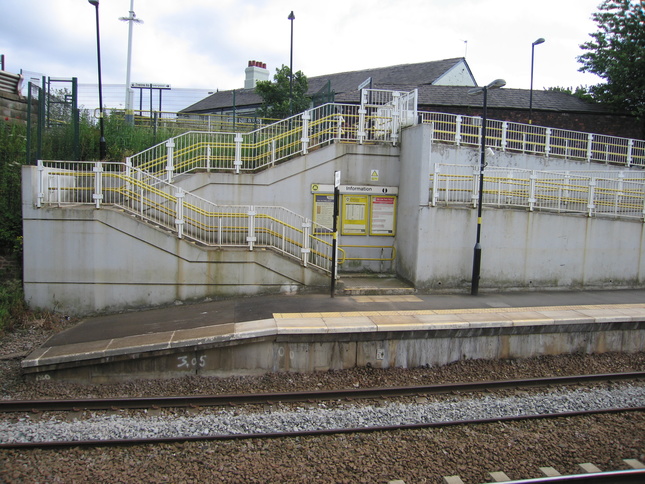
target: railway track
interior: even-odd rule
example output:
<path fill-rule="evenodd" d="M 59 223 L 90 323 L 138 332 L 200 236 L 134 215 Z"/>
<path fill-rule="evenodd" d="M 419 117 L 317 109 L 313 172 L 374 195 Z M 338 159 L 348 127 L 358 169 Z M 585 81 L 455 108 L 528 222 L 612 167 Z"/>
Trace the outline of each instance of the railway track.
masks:
<path fill-rule="evenodd" d="M 500 389 L 518 389 L 588 384 L 600 382 L 637 381 L 645 377 L 645 372 L 626 373 L 498 381 L 395 388 L 360 389 L 333 391 L 232 395 L 165 397 L 126 399 L 44 400 L 32 401 L 0 401 L 0 411 L 6 415 L 13 412 L 23 413 L 28 412 L 99 410 L 113 411 L 118 410 L 176 408 L 199 408 L 211 406 L 236 406 L 293 402 L 309 404 L 333 400 L 385 399 L 399 397 L 417 397 L 443 393 L 458 394 L 494 391 Z M 563 418 L 586 415 L 645 411 L 645 406 L 626 407 L 549 413 L 545 412 L 509 416 L 407 424 L 389 425 L 373 425 L 293 431 L 239 432 L 219 434 L 211 433 L 204 435 L 182 435 L 178 436 L 112 439 L 73 439 L 48 441 L 2 442 L 0 448 L 42 448 L 80 446 L 108 446 L 154 444 L 176 442 L 216 441 L 252 439 L 265 439 L 408 430 L 434 428 L 463 425 L 474 425 L 501 422 L 555 418 Z"/>
<path fill-rule="evenodd" d="M 336 400 L 349 400 L 374 399 L 482 392 L 510 389 L 518 389 L 587 384 L 605 382 L 639 381 L 645 378 L 645 372 L 620 373 L 585 375 L 479 382 L 458 383 L 390 388 L 347 389 L 341 390 L 302 392 L 220 395 L 206 395 L 150 397 L 58 400 L 54 399 L 32 400 L 0 400 L 0 413 L 25 412 L 101 410 L 145 409 L 200 407 L 288 403 L 307 403 Z"/>

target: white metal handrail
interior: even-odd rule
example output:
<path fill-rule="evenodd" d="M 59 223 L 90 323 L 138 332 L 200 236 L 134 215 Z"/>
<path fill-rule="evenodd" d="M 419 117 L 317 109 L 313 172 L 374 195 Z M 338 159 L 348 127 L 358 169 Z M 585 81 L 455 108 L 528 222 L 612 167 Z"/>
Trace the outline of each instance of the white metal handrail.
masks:
<path fill-rule="evenodd" d="M 525 208 L 531 211 L 538 210 L 552 211 L 560 213 L 577 213 L 592 216 L 609 216 L 645 220 L 645 173 L 640 171 L 594 172 L 570 171 L 545 171 L 489 166 L 484 170 L 484 184 L 482 200 L 483 205 L 504 208 Z M 431 178 L 430 201 L 431 206 L 467 204 L 476 207 L 479 193 L 479 168 L 468 165 L 436 164 Z"/>
<path fill-rule="evenodd" d="M 546 127 L 504 121 L 488 120 L 486 134 L 487 146 L 504 151 L 513 151 L 550 157 L 552 156 L 598 163 L 621 165 L 627 167 L 645 167 L 645 141 Z M 469 116 L 441 113 L 419 112 L 423 123 L 433 124 L 433 140 L 459 145 L 481 146 L 481 118 Z"/>
<path fill-rule="evenodd" d="M 409 93 L 389 91 L 367 90 L 375 96 L 372 104 L 360 105 L 330 103 L 306 111 L 302 113 L 249 132 L 215 132 L 191 131 L 169 139 L 127 159 L 132 166 L 157 175 L 170 182 L 178 174 L 198 169 L 232 171 L 236 173 L 254 171 L 271 166 L 275 163 L 297 155 L 307 154 L 310 149 L 333 142 L 370 143 L 380 142 L 396 144 L 401 126 L 416 123 L 416 91 Z"/>
<path fill-rule="evenodd" d="M 39 161 L 37 207 L 54 206 L 92 205 L 98 209 L 108 204 L 117 207 L 164 228 L 173 233 L 179 238 L 188 238 L 206 246 L 221 247 L 270 248 L 300 261 L 303 266 L 312 266 L 331 274 L 332 230 L 297 214 L 283 207 L 272 206 L 230 205 L 218 205 L 193 194 L 141 170 L 122 163 Z"/>

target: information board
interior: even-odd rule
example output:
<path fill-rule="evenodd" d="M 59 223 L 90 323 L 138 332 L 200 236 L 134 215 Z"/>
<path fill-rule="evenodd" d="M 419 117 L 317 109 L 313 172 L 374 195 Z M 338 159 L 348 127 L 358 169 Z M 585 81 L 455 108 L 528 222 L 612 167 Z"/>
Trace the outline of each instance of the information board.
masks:
<path fill-rule="evenodd" d="M 322 194 L 316 193 L 314 196 L 314 202 L 313 221 L 328 228 L 328 230 L 323 230 L 318 227 L 315 228 L 315 233 L 331 233 L 333 225 L 334 203 L 334 194 Z"/>
<path fill-rule="evenodd" d="M 341 211 L 342 226 L 341 233 L 344 235 L 366 235 L 368 222 L 368 196 L 362 195 L 342 195 L 342 213 Z"/>
<path fill-rule="evenodd" d="M 396 209 L 396 196 L 370 196 L 370 235 L 383 236 L 391 236 L 395 235 Z"/>

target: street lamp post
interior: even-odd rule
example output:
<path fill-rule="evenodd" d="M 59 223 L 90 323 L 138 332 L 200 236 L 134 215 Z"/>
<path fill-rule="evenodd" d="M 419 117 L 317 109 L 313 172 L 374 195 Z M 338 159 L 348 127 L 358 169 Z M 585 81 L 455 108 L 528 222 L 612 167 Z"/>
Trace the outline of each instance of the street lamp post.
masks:
<path fill-rule="evenodd" d="M 545 42 L 545 38 L 539 38 L 532 43 L 531 67 L 530 91 L 529 110 L 529 124 L 532 124 L 532 116 L 533 94 L 533 83 L 534 61 L 534 54 L 535 46 L 541 44 Z"/>
<path fill-rule="evenodd" d="M 99 123 L 100 131 L 99 152 L 100 161 L 104 160 L 106 156 L 106 141 L 104 135 L 104 116 L 103 111 L 102 90 L 101 67 L 100 42 L 99 19 L 99 0 L 87 0 L 90 4 L 94 5 L 96 14 L 97 51 L 98 67 L 98 81 L 99 103 Z"/>
<path fill-rule="evenodd" d="M 291 31 L 290 54 L 290 84 L 289 107 L 289 111 L 290 117 L 293 113 L 293 109 L 292 105 L 293 101 L 293 21 L 295 18 L 294 12 L 292 10 L 287 18 L 291 21 Z"/>
<path fill-rule="evenodd" d="M 471 295 L 478 295 L 481 264 L 481 254 L 482 250 L 480 242 L 481 238 L 482 212 L 484 180 L 484 169 L 486 165 L 485 157 L 486 153 L 487 104 L 487 96 L 488 90 L 502 87 L 507 83 L 502 79 L 497 79 L 486 86 L 472 89 L 467 93 L 470 95 L 475 95 L 483 92 L 483 107 L 481 136 L 479 186 L 477 209 L 477 220 L 476 243 L 474 249 L 472 274 L 471 289 Z"/>

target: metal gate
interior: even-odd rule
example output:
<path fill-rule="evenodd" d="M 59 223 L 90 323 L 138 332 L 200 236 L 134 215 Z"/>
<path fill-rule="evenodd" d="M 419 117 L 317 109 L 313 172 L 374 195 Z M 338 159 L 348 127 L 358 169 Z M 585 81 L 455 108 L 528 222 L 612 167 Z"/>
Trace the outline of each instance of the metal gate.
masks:
<path fill-rule="evenodd" d="M 359 112 L 360 116 L 359 125 L 363 127 L 359 132 L 359 143 L 363 140 L 390 140 L 393 144 L 397 144 L 400 128 L 416 124 L 417 120 L 417 112 L 418 90 L 406 92 L 372 89 L 361 89 L 361 106 Z"/>

